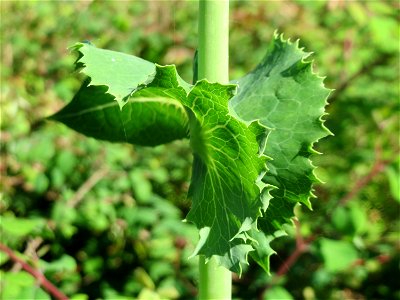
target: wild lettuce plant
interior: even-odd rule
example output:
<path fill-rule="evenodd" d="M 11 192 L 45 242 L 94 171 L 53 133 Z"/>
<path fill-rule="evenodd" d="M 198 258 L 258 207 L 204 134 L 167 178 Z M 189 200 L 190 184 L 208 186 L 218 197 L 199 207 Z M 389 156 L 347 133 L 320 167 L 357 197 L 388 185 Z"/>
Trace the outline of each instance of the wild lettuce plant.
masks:
<path fill-rule="evenodd" d="M 241 79 L 228 81 L 228 24 L 229 2 L 201 0 L 199 18 L 199 42 L 193 83 L 185 82 L 178 74 L 175 65 L 162 66 L 128 54 L 97 48 L 89 43 L 78 43 L 71 48 L 80 54 L 75 66 L 87 77 L 71 102 L 50 118 L 61 122 L 81 133 L 102 140 L 148 146 L 154 146 L 180 139 L 188 139 L 194 155 L 193 169 L 188 197 L 193 203 L 186 220 L 198 226 L 200 239 L 192 256 L 200 255 L 200 299 L 229 299 L 231 292 L 231 271 L 241 274 L 243 265 L 248 263 L 248 254 L 269 273 L 269 257 L 275 252 L 269 245 L 274 238 L 283 234 L 283 225 L 291 222 L 294 207 L 299 203 L 311 208 L 312 184 L 318 180 L 313 172 L 314 168 L 310 160 L 310 155 L 317 153 L 313 148 L 313 144 L 330 133 L 323 124 L 324 109 L 330 90 L 324 87 L 323 78 L 317 76 L 312 69 L 312 62 L 307 60 L 310 54 L 299 47 L 299 40 L 293 43 L 276 33 L 273 38 L 263 59 L 252 71 Z"/>

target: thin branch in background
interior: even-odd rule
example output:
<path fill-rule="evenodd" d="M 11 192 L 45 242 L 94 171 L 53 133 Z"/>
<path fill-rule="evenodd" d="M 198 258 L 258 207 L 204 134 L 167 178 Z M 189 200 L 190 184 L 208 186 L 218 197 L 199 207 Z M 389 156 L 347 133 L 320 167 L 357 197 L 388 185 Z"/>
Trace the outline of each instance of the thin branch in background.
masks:
<path fill-rule="evenodd" d="M 350 87 L 353 82 L 361 76 L 365 74 L 367 74 L 376 67 L 382 65 L 384 65 L 388 63 L 391 57 L 386 55 L 377 58 L 373 61 L 369 63 L 364 65 L 361 69 L 356 72 L 348 77 L 338 85 L 336 87 L 334 92 L 329 98 L 329 102 L 330 104 L 334 103 L 345 90 L 349 87 Z"/>
<path fill-rule="evenodd" d="M 375 176 L 384 171 L 386 166 L 391 163 L 391 161 L 382 159 L 382 150 L 379 144 L 375 148 L 375 160 L 373 165 L 370 171 L 367 175 L 362 177 L 358 180 L 356 182 L 350 191 L 343 197 L 338 201 L 338 205 L 344 206 L 348 202 L 353 198 L 366 186 L 372 181 Z"/>
<path fill-rule="evenodd" d="M 315 236 L 311 236 L 306 239 L 305 240 L 301 234 L 300 223 L 297 219 L 294 219 L 295 228 L 296 232 L 296 247 L 294 251 L 281 265 L 278 270 L 276 274 L 277 277 L 280 277 L 286 274 L 302 254 L 308 251 L 310 245 L 315 238 Z"/>
<path fill-rule="evenodd" d="M 261 290 L 259 299 L 265 299 L 264 295 L 267 291 L 278 283 L 279 279 L 286 274 L 297 261 L 302 254 L 308 252 L 310 246 L 315 239 L 317 237 L 313 235 L 305 239 L 303 237 L 301 233 L 301 225 L 297 218 L 293 219 L 296 232 L 296 245 L 295 249 L 290 256 L 286 258 L 284 262 L 281 264 L 272 281 Z"/>
<path fill-rule="evenodd" d="M 44 240 L 40 237 L 36 237 L 36 238 L 29 240 L 26 247 L 25 252 L 24 250 L 24 255 L 26 255 L 32 259 L 35 263 L 38 261 L 39 257 L 38 257 L 36 252 L 38 248 L 39 248 L 43 241 Z M 15 263 L 13 267 L 10 270 L 10 272 L 16 272 L 20 271 L 22 267 L 21 264 L 17 263 Z"/>
<path fill-rule="evenodd" d="M 60 300 L 68 300 L 68 297 L 55 286 L 39 271 L 30 266 L 30 265 L 17 256 L 13 251 L 5 245 L 1 243 L 0 244 L 0 250 L 8 255 L 12 261 L 21 265 L 23 269 L 33 276 L 37 280 L 39 285 L 49 292 L 49 294 L 53 296 L 55 299 Z"/>
<path fill-rule="evenodd" d="M 108 171 L 108 169 L 104 168 L 102 168 L 93 173 L 81 186 L 71 199 L 69 199 L 67 205 L 72 208 L 76 207 L 76 206 L 84 197 L 101 179 L 107 175 Z"/>

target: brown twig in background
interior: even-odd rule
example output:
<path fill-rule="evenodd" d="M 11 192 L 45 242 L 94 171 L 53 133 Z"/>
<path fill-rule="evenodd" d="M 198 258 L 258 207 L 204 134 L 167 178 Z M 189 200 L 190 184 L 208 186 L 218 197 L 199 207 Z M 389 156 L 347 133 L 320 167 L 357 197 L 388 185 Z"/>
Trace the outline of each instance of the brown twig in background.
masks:
<path fill-rule="evenodd" d="M 337 86 L 336 87 L 333 94 L 329 97 L 329 102 L 330 104 L 334 103 L 345 90 L 352 84 L 354 80 L 358 79 L 361 75 L 367 74 L 374 68 L 381 65 L 386 64 L 388 63 L 391 57 L 384 55 L 386 56 L 381 56 L 377 58 L 373 61 L 368 64 L 366 64 L 359 70 L 344 80 Z"/>
<path fill-rule="evenodd" d="M 67 205 L 72 208 L 74 208 L 84 197 L 98 182 L 100 180 L 108 173 L 108 169 L 104 168 L 98 170 L 91 175 L 82 185 L 74 195 L 70 200 L 69 198 Z"/>
<path fill-rule="evenodd" d="M 297 219 L 293 219 L 296 232 L 296 245 L 295 249 L 291 254 L 280 266 L 274 277 L 270 283 L 264 287 L 259 295 L 260 295 L 259 299 L 265 299 L 264 294 L 271 288 L 276 285 L 279 279 L 280 278 L 285 275 L 296 262 L 300 256 L 304 253 L 308 251 L 309 247 L 315 238 L 315 236 L 313 235 L 305 239 L 303 237 L 301 234 L 300 223 Z"/>
<path fill-rule="evenodd" d="M 356 196 L 367 184 L 371 182 L 374 177 L 383 171 L 384 171 L 386 166 L 392 162 L 389 160 L 383 160 L 381 156 L 382 156 L 382 150 L 379 144 L 375 148 L 375 161 L 369 173 L 358 180 L 356 182 L 351 190 L 343 197 L 338 201 L 338 205 L 342 205 L 343 206 L 350 200 Z"/>
<path fill-rule="evenodd" d="M 40 246 L 43 241 L 44 240 L 40 237 L 36 237 L 36 238 L 29 240 L 27 243 L 26 250 L 25 248 L 24 255 L 26 255 L 30 257 L 30 258 L 36 262 L 39 258 L 37 255 L 36 251 Z M 21 270 L 22 266 L 21 264 L 17 263 L 15 263 L 13 267 L 10 270 L 10 272 L 17 272 Z"/>
<path fill-rule="evenodd" d="M 286 274 L 298 259 L 300 255 L 308 251 L 310 245 L 315 238 L 315 236 L 311 236 L 306 239 L 305 240 L 301 234 L 300 226 L 300 222 L 296 219 L 294 219 L 295 228 L 296 232 L 296 247 L 294 251 L 281 265 L 278 270 L 276 274 L 277 277 L 280 277 Z"/>
<path fill-rule="evenodd" d="M 34 277 L 36 278 L 39 284 L 40 285 L 46 290 L 55 298 L 59 300 L 68 300 L 68 297 L 49 281 L 47 279 L 41 272 L 37 270 L 32 267 L 27 263 L 21 259 L 9 248 L 5 245 L 1 243 L 0 244 L 0 250 L 8 255 L 12 261 L 21 265 L 23 269 L 29 273 Z"/>

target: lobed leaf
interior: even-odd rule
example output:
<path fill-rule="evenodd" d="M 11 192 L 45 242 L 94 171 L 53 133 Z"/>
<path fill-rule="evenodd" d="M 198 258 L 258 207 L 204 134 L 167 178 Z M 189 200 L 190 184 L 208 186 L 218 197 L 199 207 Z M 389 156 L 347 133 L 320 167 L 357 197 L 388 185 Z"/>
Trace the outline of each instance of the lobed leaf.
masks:
<path fill-rule="evenodd" d="M 280 231 L 285 223 L 290 223 L 295 205 L 301 203 L 311 208 L 309 197 L 313 197 L 312 190 L 312 184 L 318 180 L 313 173 L 314 167 L 309 158 L 311 154 L 317 153 L 313 148 L 313 144 L 330 133 L 324 126 L 321 119 L 324 114 L 324 109 L 330 91 L 323 86 L 323 79 L 315 75 L 312 70 L 312 63 L 304 60 L 311 54 L 305 52 L 295 43 L 283 40 L 282 36 L 276 35 L 267 54 L 260 64 L 250 73 L 238 81 L 239 87 L 238 92 L 229 103 L 231 111 L 244 121 L 249 122 L 257 120 L 270 130 L 264 153 L 272 159 L 267 163 L 268 171 L 263 178 L 264 182 L 275 187 L 271 192 L 272 197 L 266 210 L 258 221 L 259 229 L 268 237 Z M 266 262 L 261 262 L 262 267 L 267 268 Z M 259 263 L 262 258 L 254 257 Z M 255 242 L 255 248 L 260 247 Z"/>

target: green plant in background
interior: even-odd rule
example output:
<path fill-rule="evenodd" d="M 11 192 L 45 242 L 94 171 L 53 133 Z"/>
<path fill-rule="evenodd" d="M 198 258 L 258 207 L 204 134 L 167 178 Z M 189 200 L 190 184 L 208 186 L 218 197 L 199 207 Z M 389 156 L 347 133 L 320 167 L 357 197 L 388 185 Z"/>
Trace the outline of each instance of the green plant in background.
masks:
<path fill-rule="evenodd" d="M 276 33 L 265 57 L 254 70 L 240 79 L 228 82 L 228 1 L 200 1 L 199 43 L 196 81 L 191 84 L 184 81 L 178 74 L 174 65 L 161 66 L 134 56 L 97 48 L 89 43 L 78 43 L 72 48 L 80 53 L 76 65 L 87 78 L 71 102 L 51 118 L 61 122 L 81 133 L 102 140 L 148 146 L 153 146 L 184 138 L 189 138 L 194 157 L 192 176 L 188 197 L 193 203 L 186 219 L 199 229 L 200 239 L 192 256 L 200 254 L 200 299 L 229 298 L 231 293 L 230 273 L 225 268 L 240 275 L 249 255 L 269 273 L 269 258 L 274 252 L 269 245 L 270 241 L 283 233 L 283 225 L 291 222 L 294 207 L 299 203 L 311 207 L 309 199 L 312 195 L 312 183 L 317 181 L 309 157 L 315 152 L 312 147 L 315 142 L 330 133 L 321 122 L 329 91 L 324 86 L 321 78 L 313 74 L 311 62 L 306 60 L 310 54 L 299 48 L 298 42 L 292 43 Z"/>

